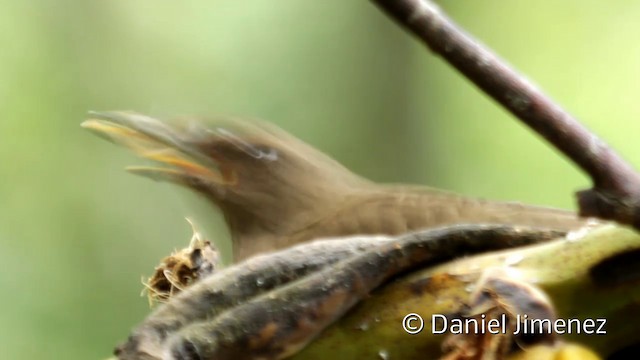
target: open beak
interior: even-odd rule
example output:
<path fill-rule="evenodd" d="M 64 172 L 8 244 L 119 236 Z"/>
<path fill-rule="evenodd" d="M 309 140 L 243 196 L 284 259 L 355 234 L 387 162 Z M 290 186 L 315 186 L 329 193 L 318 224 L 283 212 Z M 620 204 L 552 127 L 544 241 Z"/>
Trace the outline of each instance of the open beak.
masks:
<path fill-rule="evenodd" d="M 130 172 L 157 180 L 169 181 L 183 185 L 208 184 L 226 185 L 235 182 L 235 174 L 231 171 L 227 171 L 220 162 L 202 153 L 193 143 L 187 140 L 187 135 L 177 128 L 168 125 L 156 119 L 132 112 L 89 112 L 90 118 L 82 123 L 81 126 L 112 142 L 126 147 L 142 158 L 153 160 L 163 166 L 138 166 L 126 167 Z"/>

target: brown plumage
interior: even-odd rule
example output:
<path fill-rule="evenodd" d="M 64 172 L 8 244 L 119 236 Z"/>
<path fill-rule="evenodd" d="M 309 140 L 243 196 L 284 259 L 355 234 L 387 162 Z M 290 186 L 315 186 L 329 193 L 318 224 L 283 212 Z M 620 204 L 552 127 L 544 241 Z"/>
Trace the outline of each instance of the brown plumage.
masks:
<path fill-rule="evenodd" d="M 167 123 L 140 114 L 124 112 L 92 113 L 93 118 L 84 122 L 83 126 L 133 150 L 139 155 L 170 166 L 166 167 L 132 167 L 129 171 L 156 179 L 173 182 L 190 188 L 204 195 L 221 209 L 231 234 L 236 261 L 260 252 L 282 248 L 317 238 L 359 234 L 384 234 L 393 235 L 420 229 L 460 223 L 483 223 L 525 225 L 564 231 L 578 228 L 586 222 L 571 212 L 510 202 L 498 202 L 466 197 L 426 187 L 400 185 L 378 184 L 354 174 L 334 160 L 309 145 L 268 123 L 233 119 L 223 119 L 207 122 L 193 119 Z"/>

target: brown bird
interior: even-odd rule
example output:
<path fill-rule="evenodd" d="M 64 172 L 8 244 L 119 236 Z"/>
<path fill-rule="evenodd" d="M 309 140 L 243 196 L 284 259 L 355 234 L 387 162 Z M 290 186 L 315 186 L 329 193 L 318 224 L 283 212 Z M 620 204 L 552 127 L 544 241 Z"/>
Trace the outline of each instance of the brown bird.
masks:
<path fill-rule="evenodd" d="M 460 223 L 476 224 L 483 223 L 533 226 L 548 229 L 567 231 L 583 226 L 587 220 L 579 218 L 572 212 L 511 202 L 499 202 L 467 197 L 427 187 L 375 183 L 353 173 L 323 153 L 280 129 L 268 123 L 235 119 L 223 119 L 207 122 L 190 119 L 169 123 L 132 112 L 95 113 L 81 125 L 131 149 L 141 156 L 162 163 L 165 167 L 129 167 L 129 171 L 158 180 L 168 181 L 188 187 L 202 194 L 220 208 L 230 231 L 235 259 L 240 260 L 257 253 L 286 247 L 313 239 L 359 234 L 380 234 L 395 235 L 414 230 Z"/>

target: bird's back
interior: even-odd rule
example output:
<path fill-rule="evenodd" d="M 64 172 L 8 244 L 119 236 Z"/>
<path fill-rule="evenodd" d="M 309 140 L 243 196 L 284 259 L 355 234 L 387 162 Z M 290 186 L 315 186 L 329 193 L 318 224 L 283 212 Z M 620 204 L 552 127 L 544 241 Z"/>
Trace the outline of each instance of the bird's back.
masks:
<path fill-rule="evenodd" d="M 457 224 L 502 224 L 526 226 L 549 230 L 570 231 L 584 226 L 589 221 L 569 211 L 514 202 L 501 202 L 469 197 L 425 187 L 414 186 L 370 184 L 372 185 L 354 189 L 349 194 L 334 197 L 337 206 L 314 220 L 301 226 L 288 234 L 264 235 L 269 238 L 258 241 L 254 238 L 249 240 L 254 244 L 259 243 L 269 244 L 268 249 L 273 250 L 320 238 L 336 237 L 363 234 L 376 235 L 396 235 L 408 232 Z M 236 255 L 238 259 L 245 257 L 242 247 L 242 241 L 239 241 Z"/>

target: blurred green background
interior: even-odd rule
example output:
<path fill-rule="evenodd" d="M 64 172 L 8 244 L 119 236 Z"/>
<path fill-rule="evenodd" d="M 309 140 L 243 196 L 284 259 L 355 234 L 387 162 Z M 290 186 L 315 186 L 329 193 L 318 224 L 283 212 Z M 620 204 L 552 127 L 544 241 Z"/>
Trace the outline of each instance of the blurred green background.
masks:
<path fill-rule="evenodd" d="M 230 114 L 268 119 L 330 154 L 361 175 L 381 181 L 421 183 L 482 197 L 514 200 L 569 208 L 573 207 L 572 191 L 589 185 L 587 179 L 540 140 L 407 35 L 367 1 L 233 0 L 185 1 L 131 0 L 89 1 L 0 1 L 0 182 L 0 309 L 0 359 L 101 359 L 149 312 L 146 300 L 139 297 L 141 276 L 149 274 L 162 256 L 187 244 L 191 232 L 183 217 L 192 215 L 211 239 L 224 240 L 227 235 L 218 214 L 184 190 L 129 175 L 121 167 L 140 162 L 130 154 L 80 129 L 87 110 L 129 109 L 160 116 Z M 640 1 L 441 1 L 450 15 L 528 76 L 638 166 L 640 67 Z"/>

